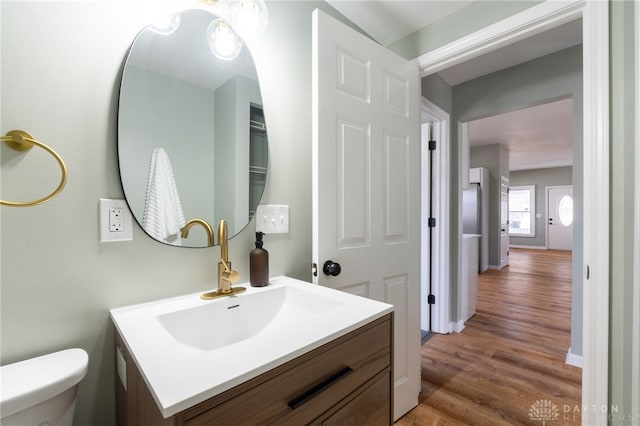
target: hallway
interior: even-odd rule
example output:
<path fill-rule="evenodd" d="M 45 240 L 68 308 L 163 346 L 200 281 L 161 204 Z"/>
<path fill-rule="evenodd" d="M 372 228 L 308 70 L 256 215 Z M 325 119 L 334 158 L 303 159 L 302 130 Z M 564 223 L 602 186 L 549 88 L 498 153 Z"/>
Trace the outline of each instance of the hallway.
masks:
<path fill-rule="evenodd" d="M 516 249 L 511 249 L 510 265 L 501 271 L 489 270 L 479 276 L 477 313 L 467 322 L 464 330 L 460 334 L 435 335 L 422 346 L 422 375 L 420 404 L 398 421 L 395 425 L 510 425 L 517 424 L 540 425 L 544 420 L 559 424 L 579 425 L 581 420 L 579 409 L 581 401 L 581 369 L 567 365 L 565 359 L 570 343 L 571 275 L 571 252 Z"/>

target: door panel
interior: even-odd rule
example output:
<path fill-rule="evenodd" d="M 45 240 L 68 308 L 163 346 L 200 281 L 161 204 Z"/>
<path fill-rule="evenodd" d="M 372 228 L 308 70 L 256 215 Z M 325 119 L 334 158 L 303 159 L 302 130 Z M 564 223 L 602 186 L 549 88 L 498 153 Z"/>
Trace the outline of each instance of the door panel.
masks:
<path fill-rule="evenodd" d="M 389 303 L 394 306 L 394 418 L 398 418 L 416 405 L 420 386 L 420 329 L 419 325 L 420 275 L 420 152 L 418 107 L 420 90 L 417 66 L 401 58 L 320 11 L 314 11 L 313 80 L 313 262 L 318 266 L 313 282 Z M 326 276 L 321 269 L 327 259 L 341 264 L 341 273 L 336 276 Z"/>
<path fill-rule="evenodd" d="M 339 234 L 338 247 L 343 249 L 355 247 L 364 247 L 370 244 L 369 208 L 370 204 L 369 169 L 369 161 L 370 143 L 368 126 L 352 123 L 348 123 L 344 120 L 338 120 L 338 127 L 338 187 L 338 230 Z"/>
<path fill-rule="evenodd" d="M 398 275 L 384 278 L 384 285 L 386 296 L 386 302 L 394 305 L 394 346 L 399 347 L 406 348 L 410 347 L 409 329 L 406 325 L 409 321 L 408 314 L 409 310 L 409 297 L 410 291 L 409 286 L 409 282 L 407 274 Z M 397 360 L 394 359 L 394 382 L 396 387 L 401 386 L 405 386 L 410 379 L 412 372 L 410 369 L 409 360 L 407 356 L 402 356 Z"/>
<path fill-rule="evenodd" d="M 409 185 L 409 173 L 410 169 L 409 160 L 409 142 L 407 136 L 392 136 L 385 134 L 384 137 L 385 142 L 384 161 L 385 166 L 384 195 L 385 228 L 384 239 L 386 244 L 393 243 L 405 243 L 408 241 Z"/>

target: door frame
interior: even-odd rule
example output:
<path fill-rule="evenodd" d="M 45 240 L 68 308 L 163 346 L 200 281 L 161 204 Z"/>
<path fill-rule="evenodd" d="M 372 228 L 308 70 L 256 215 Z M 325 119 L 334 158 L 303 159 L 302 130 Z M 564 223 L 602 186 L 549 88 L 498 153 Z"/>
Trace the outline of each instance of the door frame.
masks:
<path fill-rule="evenodd" d="M 632 330 L 636 331 L 633 338 L 632 345 L 632 372 L 631 389 L 632 413 L 636 414 L 640 414 L 640 332 L 640 291 L 634 291 L 633 297 L 632 308 L 633 313 L 632 320 Z M 635 213 L 634 224 L 634 253 L 636 253 L 634 264 L 633 281 L 633 288 L 640 289 L 640 259 L 637 258 L 640 253 L 640 196 L 636 196 L 634 208 Z M 635 108 L 636 114 L 640 109 L 640 8 L 636 4 L 635 11 L 635 21 L 636 25 L 635 32 L 635 85 L 636 89 L 635 100 Z M 636 193 L 640 186 L 640 142 L 640 127 L 636 123 L 635 132 L 635 183 Z"/>
<path fill-rule="evenodd" d="M 609 261 L 610 193 L 609 164 L 610 150 L 609 127 L 609 2 L 579 0 L 561 2 L 544 2 L 425 54 L 416 59 L 423 77 L 573 20 L 583 18 L 583 157 L 584 166 L 583 181 L 584 187 L 583 216 L 583 344 L 582 407 L 608 407 L 609 351 Z M 606 424 L 608 410 L 590 410 L 589 422 Z"/>
<path fill-rule="evenodd" d="M 573 185 L 557 185 L 553 186 L 545 186 L 545 216 L 546 214 L 545 221 L 545 248 L 547 249 L 551 248 L 549 246 L 549 189 L 567 188 L 571 188 L 572 192 L 572 199 L 573 197 Z M 573 242 L 572 244 L 572 250 L 573 248 Z"/>
<path fill-rule="evenodd" d="M 450 115 L 426 98 L 421 97 L 421 124 L 428 122 L 433 123 L 437 147 L 434 153 L 434 171 L 433 176 L 434 200 L 434 209 L 433 213 L 436 220 L 436 225 L 433 229 L 433 246 L 438 248 L 430 254 L 428 244 L 428 228 L 429 210 L 428 177 L 429 151 L 424 146 L 429 140 L 421 134 L 421 154 L 422 158 L 421 175 L 422 186 L 421 223 L 421 288 L 428 287 L 429 271 L 424 262 L 424 255 L 428 254 L 432 255 L 433 282 L 432 292 L 436 303 L 432 306 L 431 321 L 431 332 L 448 334 L 455 328 L 450 319 L 450 297 L 449 293 L 450 267 L 449 247 L 450 243 L 449 223 L 450 201 Z M 424 311 L 426 302 L 420 298 L 421 319 Z"/>

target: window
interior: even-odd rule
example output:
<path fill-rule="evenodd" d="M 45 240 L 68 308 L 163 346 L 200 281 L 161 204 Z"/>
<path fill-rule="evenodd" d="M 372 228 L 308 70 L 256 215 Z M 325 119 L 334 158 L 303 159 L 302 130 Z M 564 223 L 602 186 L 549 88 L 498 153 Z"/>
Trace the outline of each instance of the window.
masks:
<path fill-rule="evenodd" d="M 535 185 L 528 185 L 524 186 L 512 186 L 509 190 L 509 230 L 511 236 L 526 237 L 535 237 Z"/>
<path fill-rule="evenodd" d="M 560 221 L 563 226 L 570 226 L 573 222 L 573 201 L 572 197 L 568 195 L 564 195 L 561 199 L 559 203 L 558 208 L 559 217 Z"/>

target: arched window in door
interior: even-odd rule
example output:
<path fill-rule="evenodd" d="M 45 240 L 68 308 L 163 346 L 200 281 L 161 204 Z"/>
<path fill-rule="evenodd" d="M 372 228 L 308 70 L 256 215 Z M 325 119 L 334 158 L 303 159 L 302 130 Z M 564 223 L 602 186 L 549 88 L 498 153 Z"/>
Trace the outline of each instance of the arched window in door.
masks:
<path fill-rule="evenodd" d="M 561 199 L 559 203 L 558 208 L 559 219 L 562 225 L 566 226 L 570 226 L 573 221 L 573 198 L 569 195 L 564 195 Z"/>

